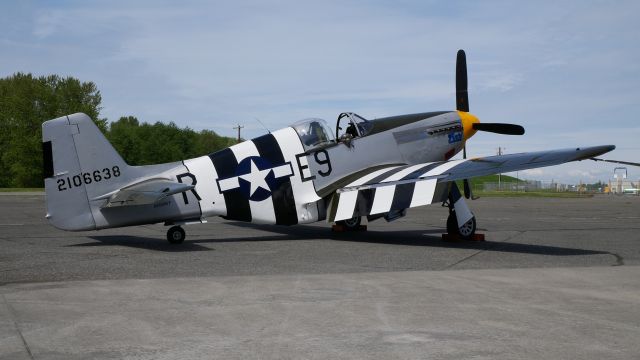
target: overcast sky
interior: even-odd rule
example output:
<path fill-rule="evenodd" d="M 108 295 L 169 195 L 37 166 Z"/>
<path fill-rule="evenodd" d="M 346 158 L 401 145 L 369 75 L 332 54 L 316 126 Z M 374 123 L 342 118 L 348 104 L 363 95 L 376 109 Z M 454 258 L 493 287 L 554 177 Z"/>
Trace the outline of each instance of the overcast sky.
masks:
<path fill-rule="evenodd" d="M 0 77 L 19 72 L 68 75 L 96 83 L 102 94 L 102 116 L 112 120 L 131 114 L 146 122 L 171 122 L 196 129 L 211 129 L 222 135 L 234 136 L 233 125 L 244 124 L 243 137 L 250 138 L 266 132 L 257 119 L 273 130 L 307 117 L 321 117 L 332 123 L 341 111 L 353 111 L 367 118 L 455 108 L 455 53 L 460 47 L 467 51 L 471 112 L 486 122 L 515 122 L 526 127 L 525 136 L 513 137 L 479 133 L 467 144 L 470 155 L 493 155 L 501 145 L 507 153 L 614 143 L 618 148 L 606 157 L 640 162 L 640 122 L 637 115 L 640 102 L 640 1 L 294 1 L 217 3 L 208 1 L 113 1 L 1 2 L 0 7 Z M 569 182 L 605 180 L 610 179 L 614 165 L 585 161 L 527 172 L 526 178 Z M 640 168 L 629 168 L 629 176 L 640 179 Z"/>

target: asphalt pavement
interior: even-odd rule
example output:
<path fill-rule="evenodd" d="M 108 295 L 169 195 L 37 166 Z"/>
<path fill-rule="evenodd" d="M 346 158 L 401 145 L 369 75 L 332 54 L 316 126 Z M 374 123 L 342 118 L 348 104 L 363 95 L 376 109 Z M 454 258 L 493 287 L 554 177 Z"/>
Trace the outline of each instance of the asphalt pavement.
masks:
<path fill-rule="evenodd" d="M 426 358 L 525 359 L 531 358 L 634 359 L 640 350 L 640 197 L 599 196 L 592 198 L 483 198 L 470 203 L 487 242 L 443 242 L 440 235 L 444 230 L 447 210 L 436 205 L 412 210 L 408 216 L 391 223 L 381 220 L 368 224 L 368 232 L 333 234 L 326 223 L 292 227 L 262 226 L 212 219 L 207 224 L 186 226 L 187 240 L 181 245 L 170 245 L 165 238 L 166 227 L 157 225 L 74 233 L 56 230 L 44 220 L 44 196 L 36 194 L 0 195 L 0 359 L 27 358 L 136 358 L 313 359 L 336 358 L 419 359 Z"/>

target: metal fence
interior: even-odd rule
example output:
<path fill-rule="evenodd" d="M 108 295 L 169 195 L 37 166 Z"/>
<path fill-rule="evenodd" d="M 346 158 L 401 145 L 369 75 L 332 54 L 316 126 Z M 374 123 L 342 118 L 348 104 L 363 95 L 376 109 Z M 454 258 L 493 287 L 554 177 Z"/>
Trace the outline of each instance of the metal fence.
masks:
<path fill-rule="evenodd" d="M 477 190 L 484 191 L 520 191 L 524 192 L 531 191 L 556 191 L 560 192 L 567 191 L 571 191 L 574 186 L 572 185 L 559 183 L 552 181 L 527 181 L 523 180 L 518 182 L 486 182 L 482 184 L 478 184 Z"/>
<path fill-rule="evenodd" d="M 509 181 L 507 182 L 488 182 L 477 184 L 473 184 L 473 191 L 500 192 L 500 191 L 511 192 L 569 192 L 592 193 L 608 193 L 620 195 L 625 194 L 640 195 L 640 181 L 633 181 L 617 179 L 611 179 L 608 185 L 597 186 L 582 184 L 569 184 L 559 183 L 552 180 L 548 181 L 542 181 L 522 180 L 518 182 Z"/>

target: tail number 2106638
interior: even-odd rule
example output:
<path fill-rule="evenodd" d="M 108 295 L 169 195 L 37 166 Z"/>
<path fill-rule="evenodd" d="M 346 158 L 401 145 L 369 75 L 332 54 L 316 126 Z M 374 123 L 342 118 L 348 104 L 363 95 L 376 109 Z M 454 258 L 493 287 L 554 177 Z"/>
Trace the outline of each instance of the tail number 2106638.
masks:
<path fill-rule="evenodd" d="M 119 177 L 121 173 L 119 166 L 113 166 L 111 167 L 106 167 L 101 170 L 96 170 L 82 173 L 57 179 L 56 182 L 58 187 L 58 191 L 62 191 L 69 190 L 75 187 L 79 187 L 83 185 L 88 185 L 92 183 L 96 183 Z"/>

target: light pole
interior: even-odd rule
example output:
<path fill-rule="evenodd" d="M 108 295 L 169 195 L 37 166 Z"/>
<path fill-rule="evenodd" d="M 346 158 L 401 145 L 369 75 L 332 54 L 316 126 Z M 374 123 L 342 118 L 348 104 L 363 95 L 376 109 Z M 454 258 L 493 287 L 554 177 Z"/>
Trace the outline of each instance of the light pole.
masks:
<path fill-rule="evenodd" d="M 498 177 L 498 191 L 501 191 L 501 175 L 499 172 Z M 502 152 L 503 148 L 499 146 L 497 155 L 502 155 Z"/>

